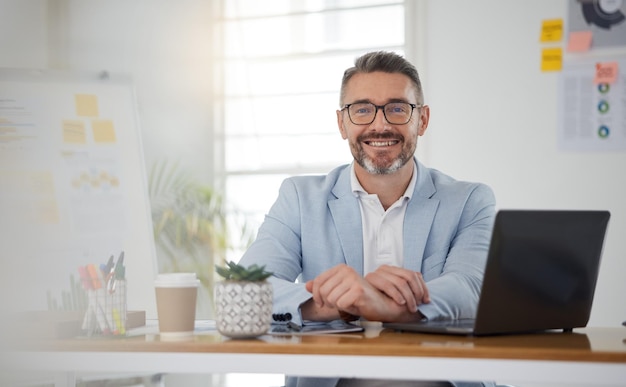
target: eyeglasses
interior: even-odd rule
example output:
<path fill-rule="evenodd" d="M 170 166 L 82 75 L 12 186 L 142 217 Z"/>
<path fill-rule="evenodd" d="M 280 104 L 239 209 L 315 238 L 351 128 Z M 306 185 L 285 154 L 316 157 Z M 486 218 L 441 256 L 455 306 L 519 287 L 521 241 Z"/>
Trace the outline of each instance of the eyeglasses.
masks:
<path fill-rule="evenodd" d="M 356 125 L 370 125 L 375 119 L 378 109 L 381 109 L 387 122 L 394 125 L 403 125 L 409 122 L 412 116 L 413 110 L 423 106 L 414 104 L 402 102 L 391 102 L 381 106 L 366 102 L 358 103 L 346 104 L 341 110 L 347 110 L 351 122 Z"/>

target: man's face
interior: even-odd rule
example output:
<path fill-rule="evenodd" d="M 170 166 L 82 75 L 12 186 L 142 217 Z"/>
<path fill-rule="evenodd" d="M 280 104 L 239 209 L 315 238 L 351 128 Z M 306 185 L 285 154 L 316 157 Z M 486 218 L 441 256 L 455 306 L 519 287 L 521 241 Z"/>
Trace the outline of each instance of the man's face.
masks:
<path fill-rule="evenodd" d="M 348 140 L 352 154 L 356 162 L 369 173 L 376 174 L 392 174 L 411 160 L 416 149 L 417 143 L 417 137 L 424 134 L 428 123 L 429 113 L 428 106 L 420 108 L 415 108 L 410 120 L 406 124 L 400 125 L 390 124 L 385 118 L 382 109 L 378 109 L 373 122 L 367 125 L 357 125 L 352 123 L 349 117 L 347 109 L 337 111 L 339 129 L 343 138 Z M 415 87 L 407 76 L 397 73 L 372 72 L 355 74 L 349 81 L 347 85 L 343 105 L 358 102 L 368 102 L 381 106 L 391 102 L 404 102 L 417 104 Z"/>

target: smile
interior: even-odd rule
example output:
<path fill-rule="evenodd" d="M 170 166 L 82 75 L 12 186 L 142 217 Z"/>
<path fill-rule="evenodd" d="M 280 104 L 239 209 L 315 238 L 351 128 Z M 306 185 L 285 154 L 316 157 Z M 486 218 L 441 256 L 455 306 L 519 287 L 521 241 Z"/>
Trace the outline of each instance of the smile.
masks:
<path fill-rule="evenodd" d="M 381 147 L 392 146 L 397 144 L 400 142 L 397 140 L 391 140 L 387 141 L 365 141 L 366 144 L 370 146 L 377 147 Z"/>

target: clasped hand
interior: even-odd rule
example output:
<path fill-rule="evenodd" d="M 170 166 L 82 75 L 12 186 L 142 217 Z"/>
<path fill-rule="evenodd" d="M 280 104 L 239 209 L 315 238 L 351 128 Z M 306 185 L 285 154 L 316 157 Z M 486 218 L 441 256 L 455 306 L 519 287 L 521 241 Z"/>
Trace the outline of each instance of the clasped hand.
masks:
<path fill-rule="evenodd" d="M 352 268 L 343 264 L 329 269 L 312 280 L 306 283 L 307 290 L 312 293 L 315 306 L 318 310 L 334 310 L 362 317 L 374 321 L 408 321 L 421 318 L 421 314 L 417 313 L 419 305 L 430 302 L 428 290 L 421 274 L 407 269 L 386 265 L 380 266 L 377 270 L 362 277 Z"/>

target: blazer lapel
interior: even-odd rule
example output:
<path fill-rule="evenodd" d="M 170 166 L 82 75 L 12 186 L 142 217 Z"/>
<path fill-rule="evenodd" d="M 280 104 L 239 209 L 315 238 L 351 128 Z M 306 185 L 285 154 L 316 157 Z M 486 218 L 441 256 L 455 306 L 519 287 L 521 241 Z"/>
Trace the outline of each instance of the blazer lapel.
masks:
<path fill-rule="evenodd" d="M 413 195 L 408 204 L 405 216 L 403 232 L 404 262 L 404 267 L 414 271 L 421 271 L 422 260 L 428 238 L 437 209 L 439 205 L 439 200 L 431 197 L 437 192 L 429 172 L 421 163 L 417 162 L 418 170 L 418 178 Z"/>
<path fill-rule="evenodd" d="M 342 172 L 335 186 L 332 191 L 336 198 L 328 200 L 328 205 L 336 227 L 342 249 L 346 260 L 346 264 L 352 267 L 361 275 L 363 275 L 363 240 L 362 225 L 360 209 L 357 199 L 353 195 L 350 184 L 350 168 L 345 168 Z"/>

